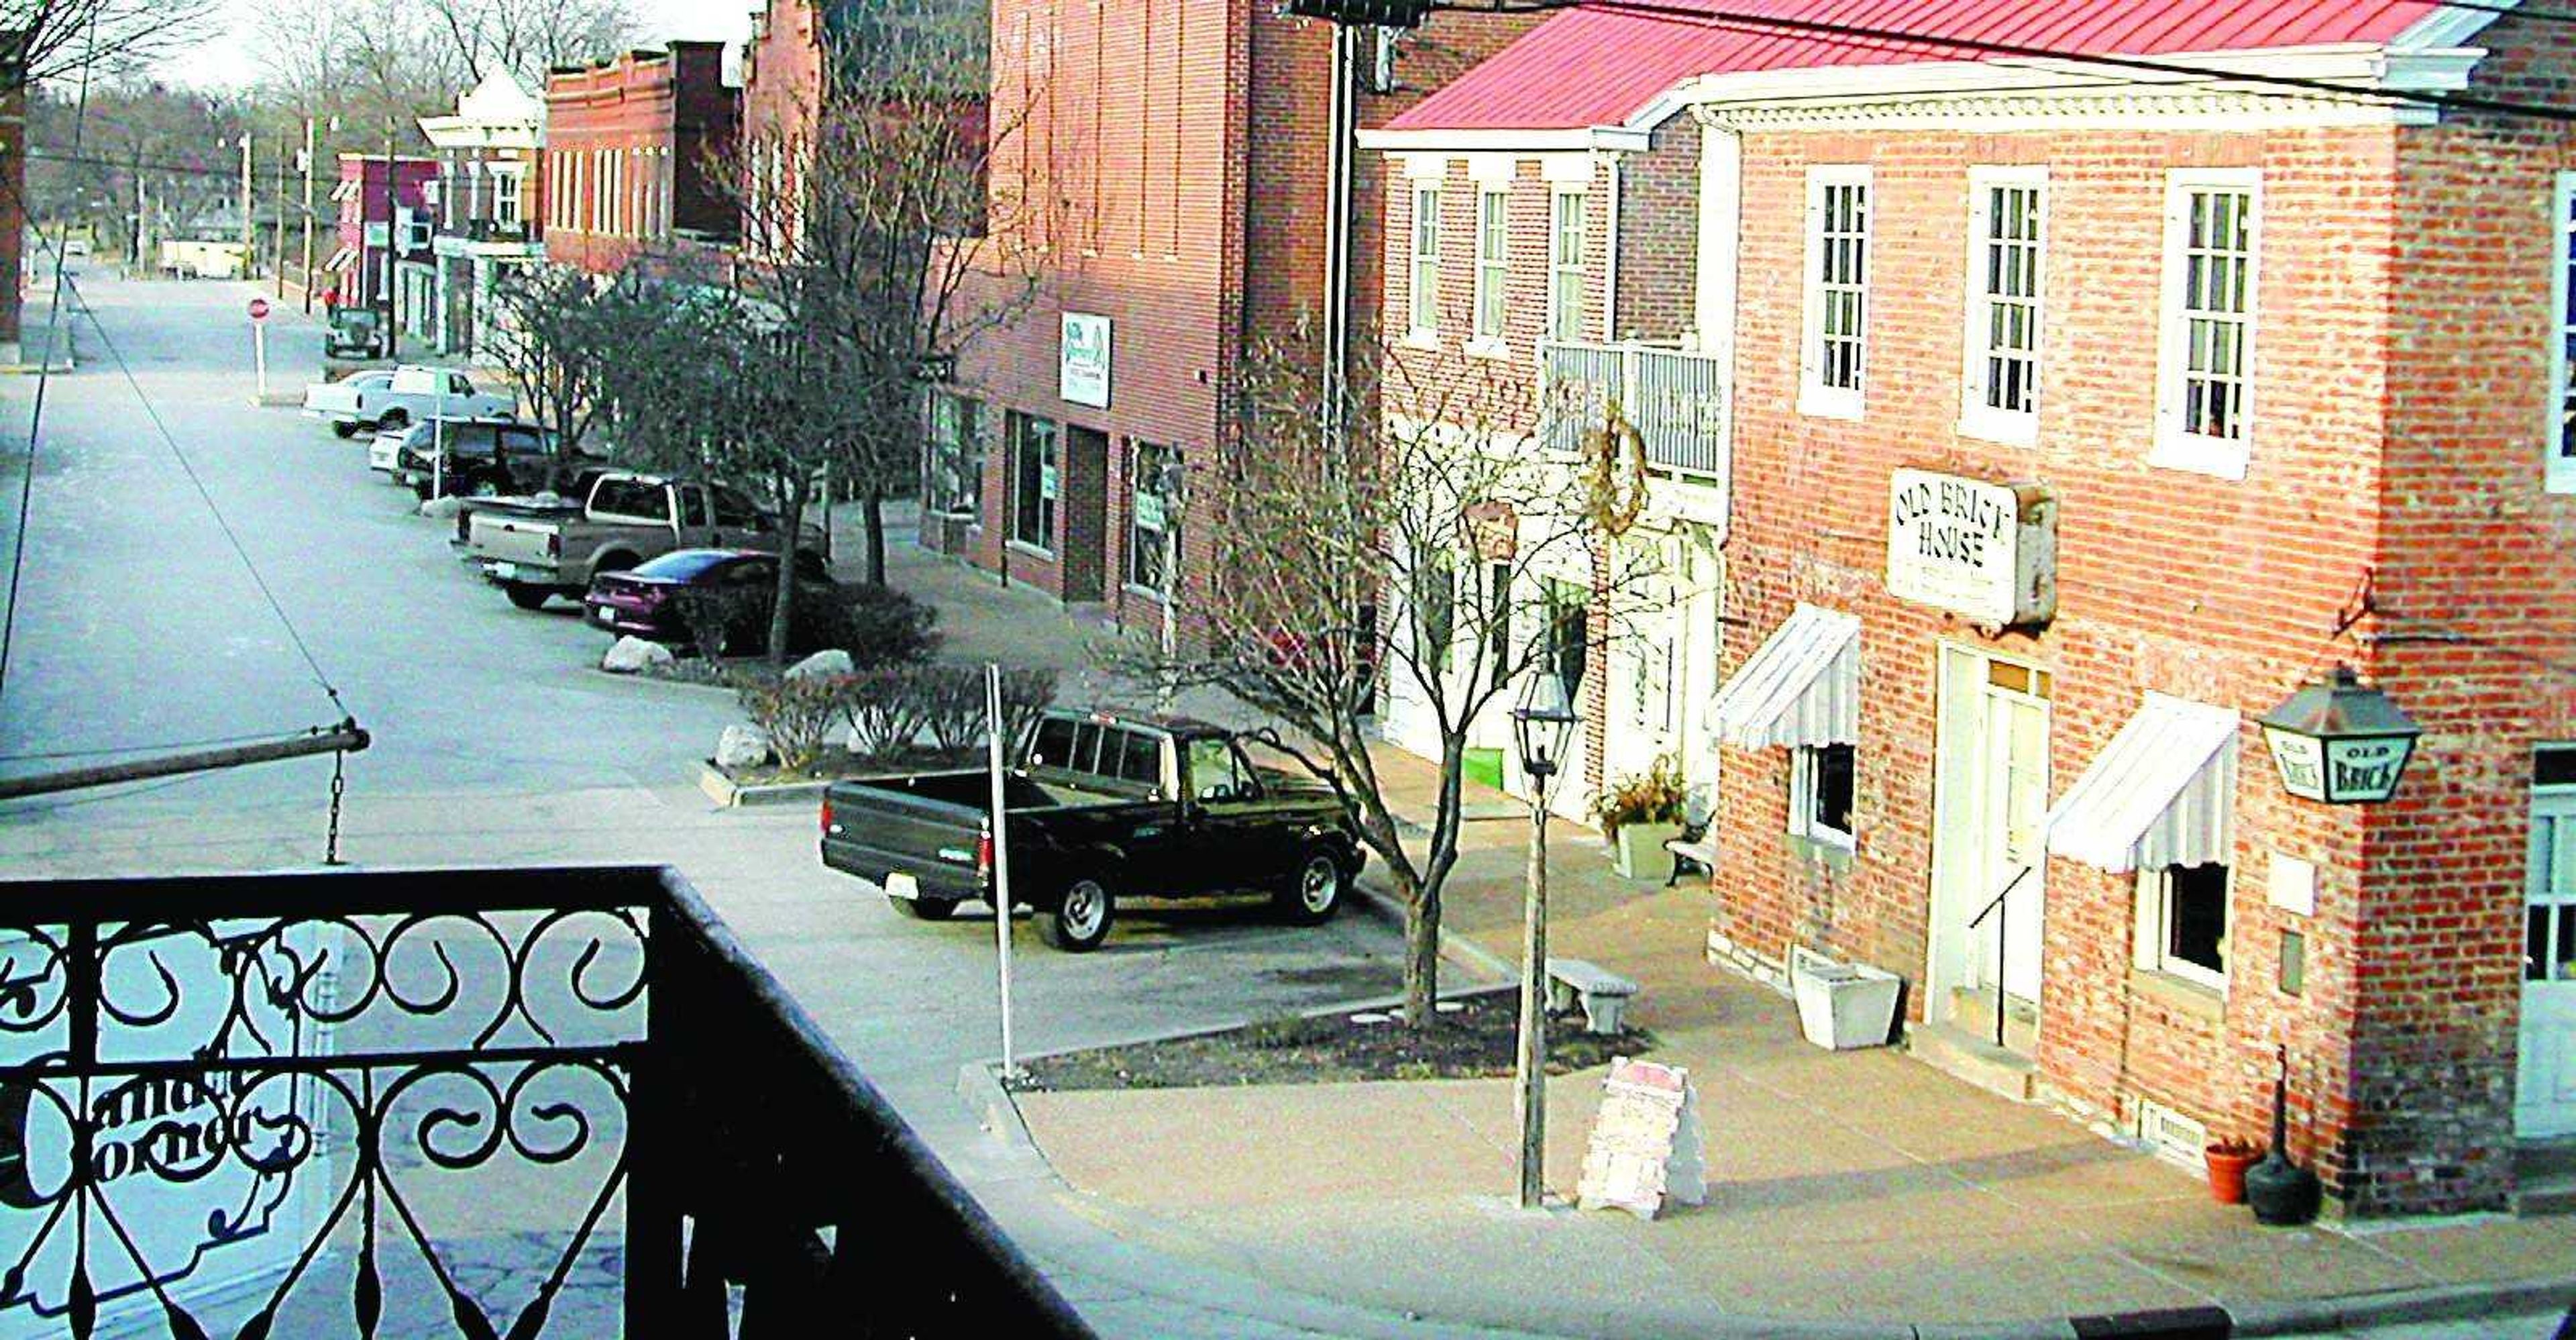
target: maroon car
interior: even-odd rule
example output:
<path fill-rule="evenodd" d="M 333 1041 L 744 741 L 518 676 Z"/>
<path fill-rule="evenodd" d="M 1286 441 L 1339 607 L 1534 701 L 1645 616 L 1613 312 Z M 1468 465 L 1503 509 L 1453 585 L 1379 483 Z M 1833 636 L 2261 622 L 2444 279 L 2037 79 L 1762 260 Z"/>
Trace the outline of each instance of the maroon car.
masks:
<path fill-rule="evenodd" d="M 728 631 L 728 642 L 740 646 L 764 639 L 776 583 L 776 555 L 756 551 L 700 548 L 676 550 L 657 557 L 629 571 L 601 573 L 594 578 L 583 600 L 585 622 L 603 630 L 670 644 L 686 644 L 691 636 L 678 607 L 678 595 L 689 590 L 729 590 L 743 593 L 741 623 Z M 796 580 L 800 586 L 828 590 L 834 583 L 820 555 L 802 550 L 795 556 Z"/>

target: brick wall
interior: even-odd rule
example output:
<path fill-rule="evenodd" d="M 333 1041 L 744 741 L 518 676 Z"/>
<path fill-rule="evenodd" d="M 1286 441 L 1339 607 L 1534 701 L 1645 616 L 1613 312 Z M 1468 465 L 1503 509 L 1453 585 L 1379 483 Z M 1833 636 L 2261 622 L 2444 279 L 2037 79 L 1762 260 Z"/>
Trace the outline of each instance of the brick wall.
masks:
<path fill-rule="evenodd" d="M 1619 182 L 1617 334 L 1623 338 L 1667 340 L 1694 328 L 1697 263 L 1701 130 L 1694 117 L 1680 114 L 1654 129 L 1649 150 L 1623 157 Z"/>
<path fill-rule="evenodd" d="M 731 150 L 740 113 L 736 92 L 721 83 L 721 43 L 673 42 L 667 51 L 630 52 L 591 67 L 551 72 L 546 85 L 548 184 L 569 188 L 574 179 L 560 175 L 572 161 L 582 161 L 584 173 L 597 173 L 604 154 L 622 159 L 618 212 L 603 217 L 601 202 L 586 178 L 564 195 L 563 210 L 541 218 L 550 259 L 605 274 L 669 240 L 672 228 L 720 239 L 736 232 L 730 195 L 709 177 Z M 669 175 L 669 219 L 661 220 L 659 203 L 647 203 L 661 174 Z"/>

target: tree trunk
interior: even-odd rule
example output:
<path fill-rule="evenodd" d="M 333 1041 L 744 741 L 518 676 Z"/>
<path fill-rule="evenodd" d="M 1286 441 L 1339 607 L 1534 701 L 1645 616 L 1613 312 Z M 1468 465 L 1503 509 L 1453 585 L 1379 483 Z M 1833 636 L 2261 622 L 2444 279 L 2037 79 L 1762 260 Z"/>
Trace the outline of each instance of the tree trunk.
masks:
<path fill-rule="evenodd" d="M 1439 967 L 1440 929 L 1442 912 L 1440 896 L 1443 880 L 1433 879 L 1417 884 L 1406 907 L 1403 1022 L 1410 1028 L 1424 1028 L 1435 1022 Z"/>
<path fill-rule="evenodd" d="M 791 477 L 782 479 L 779 554 L 768 636 L 768 659 L 772 665 L 784 665 L 789 644 L 793 607 L 795 560 L 798 554 L 805 499 L 803 481 Z"/>
<path fill-rule="evenodd" d="M 884 585 L 886 566 L 886 551 L 882 512 L 883 494 L 881 488 L 871 485 L 864 494 L 862 508 L 864 560 L 864 580 L 871 585 Z"/>

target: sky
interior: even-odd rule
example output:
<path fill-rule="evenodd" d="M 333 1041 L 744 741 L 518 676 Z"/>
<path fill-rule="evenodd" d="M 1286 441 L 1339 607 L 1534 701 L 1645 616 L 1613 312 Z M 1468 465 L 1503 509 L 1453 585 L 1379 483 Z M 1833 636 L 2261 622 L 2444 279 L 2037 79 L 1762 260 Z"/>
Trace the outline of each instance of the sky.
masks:
<path fill-rule="evenodd" d="M 253 82 L 258 74 L 257 60 L 247 41 L 254 0 L 228 0 L 208 39 L 163 62 L 158 74 L 167 81 L 211 89 L 237 87 Z M 753 0 L 636 0 L 648 40 L 695 39 L 738 41 L 747 35 Z"/>

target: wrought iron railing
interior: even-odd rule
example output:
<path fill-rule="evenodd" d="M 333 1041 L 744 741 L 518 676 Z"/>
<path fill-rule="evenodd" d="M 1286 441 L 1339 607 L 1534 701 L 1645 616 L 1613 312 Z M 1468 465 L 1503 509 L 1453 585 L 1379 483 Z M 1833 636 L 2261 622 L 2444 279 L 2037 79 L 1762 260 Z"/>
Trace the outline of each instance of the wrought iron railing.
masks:
<path fill-rule="evenodd" d="M 1542 346 L 1542 440 L 1551 451 L 1579 451 L 1585 433 L 1597 428 L 1614 397 L 1643 440 L 1648 467 L 1724 488 L 1728 476 L 1731 436 L 1730 398 L 1727 371 L 1720 359 L 1672 348 L 1630 341 L 1616 344 L 1550 342 Z"/>
<path fill-rule="evenodd" d="M 180 1335 L 712 1336 L 762 1333 L 1087 1335 L 1085 1327 L 870 1086 L 675 874 L 641 867 L 3 883 L 0 919 L 0 1336 L 131 1328 Z"/>

